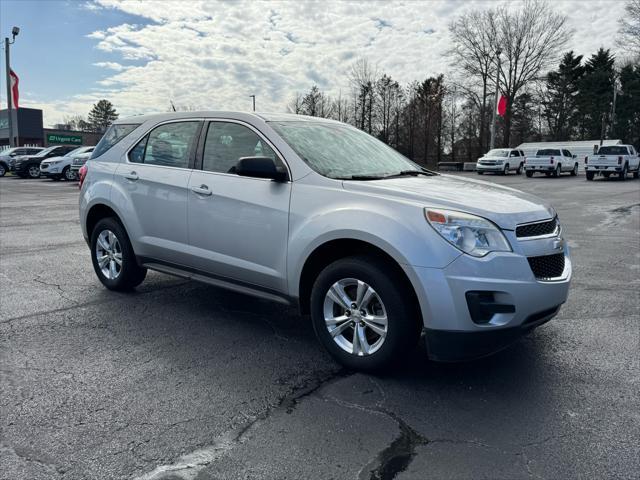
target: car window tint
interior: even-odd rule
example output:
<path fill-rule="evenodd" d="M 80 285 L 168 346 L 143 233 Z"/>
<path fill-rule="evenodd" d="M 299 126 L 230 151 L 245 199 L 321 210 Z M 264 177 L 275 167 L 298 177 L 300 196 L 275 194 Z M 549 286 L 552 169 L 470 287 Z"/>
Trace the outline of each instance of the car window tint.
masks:
<path fill-rule="evenodd" d="M 128 156 L 130 162 L 139 163 L 143 163 L 144 153 L 149 135 L 144 136 L 129 153 Z"/>
<path fill-rule="evenodd" d="M 569 151 L 567 150 L 563 150 L 563 155 L 566 157 L 571 157 L 571 155 Z"/>
<path fill-rule="evenodd" d="M 137 159 L 142 158 L 142 163 L 153 165 L 167 166 L 179 168 L 188 168 L 190 149 L 196 133 L 198 129 L 199 122 L 194 121 L 192 122 L 179 122 L 162 125 L 154 129 L 145 138 L 146 144 L 141 157 L 139 149 L 142 141 L 130 152 L 130 161 L 138 155 Z"/>
<path fill-rule="evenodd" d="M 211 122 L 208 127 L 203 156 L 203 170 L 212 172 L 227 173 L 233 173 L 235 166 L 240 158 L 256 156 L 267 157 L 277 161 L 275 153 L 255 132 L 243 125 L 227 122 Z"/>

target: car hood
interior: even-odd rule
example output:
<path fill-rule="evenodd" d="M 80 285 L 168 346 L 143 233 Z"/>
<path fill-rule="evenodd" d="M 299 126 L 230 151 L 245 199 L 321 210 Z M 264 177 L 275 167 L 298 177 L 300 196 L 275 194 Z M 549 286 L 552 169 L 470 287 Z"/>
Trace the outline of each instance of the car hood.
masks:
<path fill-rule="evenodd" d="M 481 157 L 477 160 L 507 160 L 510 158 L 517 158 L 515 157 L 507 157 L 489 156 L 484 156 L 482 157 Z"/>
<path fill-rule="evenodd" d="M 51 163 L 55 161 L 59 161 L 64 159 L 64 156 L 58 156 L 56 157 L 50 157 L 42 161 L 41 163 Z M 35 158 L 34 156 L 33 158 Z"/>
<path fill-rule="evenodd" d="M 432 176 L 404 177 L 370 181 L 343 181 L 345 190 L 412 201 L 424 206 L 462 211 L 484 217 L 492 221 L 503 229 L 512 230 L 519 224 L 552 218 L 556 213 L 549 204 L 537 197 L 511 188 L 499 186 L 488 182 L 445 175 Z"/>

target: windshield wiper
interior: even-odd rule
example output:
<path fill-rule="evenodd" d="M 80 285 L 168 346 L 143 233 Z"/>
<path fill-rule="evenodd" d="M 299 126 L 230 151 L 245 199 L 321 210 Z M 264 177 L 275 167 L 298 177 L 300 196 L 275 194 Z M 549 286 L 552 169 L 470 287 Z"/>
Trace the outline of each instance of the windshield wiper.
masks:
<path fill-rule="evenodd" d="M 340 180 L 365 180 L 363 181 L 372 180 L 378 180 L 388 178 L 388 176 L 374 175 L 348 175 L 350 176 L 333 177 Z"/>
<path fill-rule="evenodd" d="M 419 176 L 417 175 L 433 176 L 437 174 L 428 170 L 404 170 L 397 173 L 386 176 L 385 178 L 388 178 L 404 176 Z"/>

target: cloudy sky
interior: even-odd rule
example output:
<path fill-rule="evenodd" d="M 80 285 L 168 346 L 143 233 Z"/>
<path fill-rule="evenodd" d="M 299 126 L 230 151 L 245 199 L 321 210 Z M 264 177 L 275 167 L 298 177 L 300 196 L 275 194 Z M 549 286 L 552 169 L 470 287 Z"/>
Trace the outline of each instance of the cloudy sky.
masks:
<path fill-rule="evenodd" d="M 499 2 L 454 0 L 414 1 L 313 2 L 309 1 L 155 1 L 151 0 L 27 1 L 1 0 L 0 5 L 0 35 L 8 35 L 12 25 L 21 26 L 21 32 L 12 48 L 12 66 L 21 78 L 21 105 L 44 109 L 46 126 L 60 122 L 65 115 L 76 114 L 86 115 L 92 104 L 100 98 L 110 99 L 122 116 L 170 109 L 170 103 L 203 109 L 251 109 L 251 94 L 257 95 L 257 110 L 282 112 L 295 92 L 303 92 L 315 84 L 332 94 L 348 91 L 347 71 L 357 58 L 366 57 L 378 68 L 403 83 L 448 71 L 449 65 L 443 54 L 450 46 L 448 23 L 465 10 L 491 7 Z M 570 47 L 581 54 L 589 55 L 602 46 L 616 51 L 615 38 L 619 20 L 624 15 L 624 2 L 620 0 L 554 0 L 555 10 L 567 15 L 574 33 Z M 1 103 L 6 104 L 3 68 Z M 519 2 L 510 2 L 510 8 L 517 8 Z"/>

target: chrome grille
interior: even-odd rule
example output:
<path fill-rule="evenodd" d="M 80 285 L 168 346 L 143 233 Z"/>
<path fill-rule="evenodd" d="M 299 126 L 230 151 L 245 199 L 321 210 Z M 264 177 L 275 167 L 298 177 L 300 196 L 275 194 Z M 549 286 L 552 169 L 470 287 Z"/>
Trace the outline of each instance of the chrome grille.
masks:
<path fill-rule="evenodd" d="M 556 216 L 554 219 L 547 221 L 528 224 L 516 226 L 516 237 L 533 237 L 547 235 L 552 234 L 555 232 L 558 225 L 558 220 Z"/>

